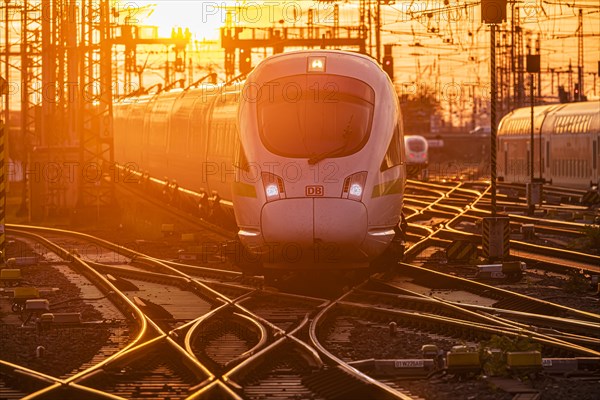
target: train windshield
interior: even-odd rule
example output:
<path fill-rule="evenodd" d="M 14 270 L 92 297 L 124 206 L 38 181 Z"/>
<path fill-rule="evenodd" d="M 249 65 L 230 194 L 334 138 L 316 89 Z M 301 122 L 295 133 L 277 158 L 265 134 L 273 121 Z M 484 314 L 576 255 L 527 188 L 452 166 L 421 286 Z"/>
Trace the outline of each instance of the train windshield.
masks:
<path fill-rule="evenodd" d="M 337 75 L 308 74 L 290 76 L 271 81 L 262 86 L 257 97 L 257 116 L 261 139 L 269 151 L 282 156 L 296 158 L 307 158 L 315 163 L 325 158 L 346 156 L 355 153 L 363 147 L 369 137 L 373 115 L 375 96 L 373 89 L 365 83 L 357 79 Z"/>
<path fill-rule="evenodd" d="M 407 141 L 407 146 L 408 150 L 415 152 L 421 152 L 426 150 L 424 141 L 422 139 L 416 138 L 407 138 L 406 143 Z"/>

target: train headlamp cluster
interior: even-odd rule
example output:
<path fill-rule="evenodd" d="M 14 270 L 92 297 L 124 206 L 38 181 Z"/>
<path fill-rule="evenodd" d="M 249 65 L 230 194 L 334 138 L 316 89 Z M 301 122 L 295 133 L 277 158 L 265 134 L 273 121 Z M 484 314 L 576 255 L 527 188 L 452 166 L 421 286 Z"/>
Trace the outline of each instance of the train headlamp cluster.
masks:
<path fill-rule="evenodd" d="M 367 176 L 367 172 L 360 172 L 354 174 L 347 177 L 344 182 L 342 194 L 342 198 L 346 198 L 351 200 L 360 201 L 362 200 L 362 196 L 364 193 L 364 189 L 366 181 Z"/>
<path fill-rule="evenodd" d="M 422 158 L 422 159 L 426 158 L 426 153 L 412 153 L 412 152 L 408 155 L 412 158 Z"/>
<path fill-rule="evenodd" d="M 285 190 L 283 180 L 282 178 L 276 175 L 271 173 L 263 172 L 262 175 L 263 186 L 264 188 L 267 202 L 268 202 L 285 198 Z"/>
<path fill-rule="evenodd" d="M 307 72 L 325 72 L 326 68 L 326 57 L 322 56 L 310 56 L 309 55 L 308 60 Z"/>

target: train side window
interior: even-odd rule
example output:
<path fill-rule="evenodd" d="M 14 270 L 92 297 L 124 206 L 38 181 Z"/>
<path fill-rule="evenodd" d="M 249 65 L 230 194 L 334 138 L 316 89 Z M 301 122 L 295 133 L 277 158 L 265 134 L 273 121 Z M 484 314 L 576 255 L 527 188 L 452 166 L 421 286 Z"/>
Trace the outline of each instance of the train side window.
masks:
<path fill-rule="evenodd" d="M 593 141 L 592 151 L 593 157 L 592 156 L 593 169 L 597 169 L 597 159 L 598 155 L 597 148 L 598 144 L 596 140 Z"/>
<path fill-rule="evenodd" d="M 236 167 L 248 172 L 250 171 L 250 168 L 245 151 L 241 142 L 242 141 L 236 140 L 236 154 L 234 167 Z"/>
<path fill-rule="evenodd" d="M 548 168 L 550 164 L 550 144 L 548 140 L 546 143 L 546 167 Z"/>
<path fill-rule="evenodd" d="M 387 150 L 380 168 L 381 171 L 384 171 L 394 167 L 402 164 L 403 158 L 399 124 L 397 124 L 394 129 L 394 133 L 391 140 L 390 144 Z"/>

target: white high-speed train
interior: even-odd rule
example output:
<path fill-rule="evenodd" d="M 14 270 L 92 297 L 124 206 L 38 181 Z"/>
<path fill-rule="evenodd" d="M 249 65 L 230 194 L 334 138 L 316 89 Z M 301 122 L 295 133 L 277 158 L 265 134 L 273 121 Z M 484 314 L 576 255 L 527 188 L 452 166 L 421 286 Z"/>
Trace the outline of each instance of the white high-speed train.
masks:
<path fill-rule="evenodd" d="M 540 177 L 554 185 L 579 188 L 587 188 L 600 182 L 600 101 L 574 103 L 538 106 L 534 107 L 534 149 L 533 153 L 534 169 L 534 179 Z M 508 182 L 525 183 L 530 182 L 530 169 L 531 107 L 526 107 L 512 111 L 501 120 L 498 130 L 498 176 Z"/>
<path fill-rule="evenodd" d="M 428 165 L 428 142 L 423 136 L 417 135 L 405 135 L 404 139 L 406 155 L 407 173 L 409 177 L 420 177 L 423 171 L 427 169 Z"/>
<path fill-rule="evenodd" d="M 280 54 L 267 58 L 250 73 L 244 83 L 228 86 L 209 85 L 130 99 L 114 106 L 115 158 L 120 164 L 138 168 L 153 177 L 175 179 L 179 187 L 209 194 L 219 208 L 233 208 L 240 241 L 249 254 L 257 256 L 266 268 L 304 269 L 309 268 L 363 268 L 398 241 L 401 234 L 399 227 L 406 178 L 401 117 L 397 95 L 387 75 L 375 61 L 366 56 L 342 51 L 311 50 Z"/>

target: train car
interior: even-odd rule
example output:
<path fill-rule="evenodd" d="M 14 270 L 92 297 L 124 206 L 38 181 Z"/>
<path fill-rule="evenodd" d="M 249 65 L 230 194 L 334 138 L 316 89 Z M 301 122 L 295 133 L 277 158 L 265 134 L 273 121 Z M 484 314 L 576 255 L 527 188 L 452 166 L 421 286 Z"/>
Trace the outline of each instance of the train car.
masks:
<path fill-rule="evenodd" d="M 399 103 L 391 81 L 378 64 L 367 56 L 342 51 L 311 50 L 280 54 L 267 58 L 250 73 L 245 82 L 231 86 L 206 86 L 156 95 L 149 98 L 136 98 L 115 106 L 115 156 L 119 163 L 133 163 L 151 176 L 175 178 L 180 186 L 191 190 L 217 193 L 220 205 L 233 208 L 240 241 L 249 255 L 259 257 L 264 267 L 274 269 L 349 269 L 365 267 L 399 241 L 401 213 L 406 176 L 403 134 Z"/>
<path fill-rule="evenodd" d="M 600 180 L 600 105 L 599 101 L 538 106 L 534 107 L 534 133 L 533 168 L 534 178 L 542 178 L 553 185 L 585 189 L 598 184 Z M 498 130 L 498 176 L 507 182 L 526 183 L 530 182 L 531 138 L 531 107 L 523 107 L 508 114 L 501 120 Z"/>
<path fill-rule="evenodd" d="M 404 139 L 406 158 L 407 174 L 409 177 L 418 178 L 422 176 L 426 171 L 428 167 L 428 142 L 423 136 L 417 135 L 405 135 Z"/>

